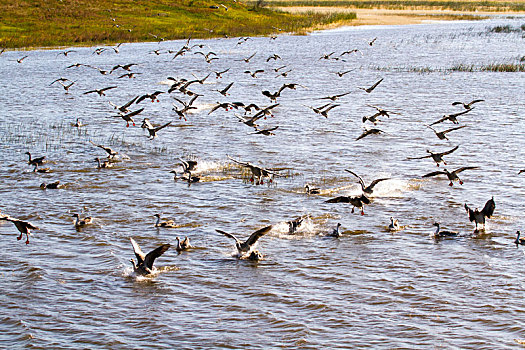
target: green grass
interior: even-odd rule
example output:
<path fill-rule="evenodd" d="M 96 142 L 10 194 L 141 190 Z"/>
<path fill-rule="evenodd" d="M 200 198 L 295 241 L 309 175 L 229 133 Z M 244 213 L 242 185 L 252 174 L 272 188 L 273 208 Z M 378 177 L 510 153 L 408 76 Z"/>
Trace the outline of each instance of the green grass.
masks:
<path fill-rule="evenodd" d="M 209 0 L 87 0 L 3 0 L 0 4 L 0 47 L 12 48 L 104 44 L 155 40 L 149 32 L 165 39 L 200 38 L 224 36 L 243 36 L 266 35 L 277 32 L 276 27 L 286 32 L 304 32 L 312 28 L 330 24 L 336 22 L 343 22 L 355 19 L 355 14 L 294 14 L 266 9 L 227 0 L 217 2 Z M 227 12 L 221 5 L 217 10 L 209 7 L 220 3 L 229 7 Z"/>
<path fill-rule="evenodd" d="M 302 6 L 325 7 L 349 7 L 363 9 L 379 8 L 384 9 L 432 9 L 462 11 L 497 11 L 501 12 L 508 11 L 525 11 L 525 2 L 473 1 L 458 1 L 436 0 L 268 0 L 267 5 L 274 7 L 293 7 Z"/>

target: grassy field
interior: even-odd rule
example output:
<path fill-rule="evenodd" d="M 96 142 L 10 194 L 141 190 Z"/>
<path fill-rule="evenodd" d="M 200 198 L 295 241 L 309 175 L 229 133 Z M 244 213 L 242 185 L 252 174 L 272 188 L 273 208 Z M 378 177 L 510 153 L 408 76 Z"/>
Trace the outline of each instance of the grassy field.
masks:
<path fill-rule="evenodd" d="M 230 0 L 222 0 L 218 2 L 205 0 L 68 0 L 2 0 L 0 4 L 0 47 L 10 48 L 105 44 L 123 42 L 150 41 L 161 40 L 154 37 L 167 39 L 196 38 L 205 38 L 223 36 L 242 36 L 265 35 L 279 32 L 277 28 L 285 32 L 301 33 L 325 25 L 350 21 L 356 17 L 355 13 L 313 13 L 295 14 L 258 7 L 256 2 L 248 5 Z"/>

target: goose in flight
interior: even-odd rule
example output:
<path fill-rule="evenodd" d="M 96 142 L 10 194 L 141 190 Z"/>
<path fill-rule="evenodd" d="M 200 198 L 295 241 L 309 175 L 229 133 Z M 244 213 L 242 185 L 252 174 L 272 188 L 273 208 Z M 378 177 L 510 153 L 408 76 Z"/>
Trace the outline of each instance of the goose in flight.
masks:
<path fill-rule="evenodd" d="M 61 55 L 65 55 L 63 56 L 67 57 L 69 53 L 76 52 L 76 50 L 64 50 L 66 51 L 62 51 L 57 54 L 57 57 Z"/>
<path fill-rule="evenodd" d="M 126 77 L 130 79 L 135 78 L 136 75 L 139 75 L 143 73 L 133 72 L 128 72 L 130 73 L 126 73 L 119 76 L 118 79 L 124 78 Z"/>
<path fill-rule="evenodd" d="M 118 64 L 114 66 L 113 67 L 110 71 L 110 73 L 111 73 L 116 70 L 120 68 L 124 69 L 124 70 L 129 72 L 130 71 L 132 66 L 136 66 L 138 64 L 132 63 L 123 65 Z"/>
<path fill-rule="evenodd" d="M 383 108 L 373 105 L 367 104 L 367 106 L 373 108 L 377 110 L 376 114 L 374 114 L 375 117 L 380 116 L 385 116 L 388 118 L 391 116 L 388 114 L 393 114 L 400 115 L 401 113 L 396 112 L 383 109 Z"/>
<path fill-rule="evenodd" d="M 120 114 L 112 117 L 119 117 L 126 121 L 127 123 L 126 127 L 130 127 L 129 126 L 130 121 L 134 127 L 135 125 L 135 123 L 132 117 L 137 115 L 141 113 L 144 109 L 145 108 L 141 108 L 141 109 L 125 114 Z"/>
<path fill-rule="evenodd" d="M 470 110 L 473 108 L 473 104 L 485 101 L 482 99 L 476 99 L 468 103 L 458 102 L 453 102 L 452 105 L 460 105 L 464 107 L 465 109 Z"/>
<path fill-rule="evenodd" d="M 178 236 L 176 237 L 177 245 L 175 249 L 179 253 L 185 250 L 191 249 L 192 247 L 190 243 L 189 238 L 186 236 L 184 240 L 181 241 L 179 237 Z"/>
<path fill-rule="evenodd" d="M 341 223 L 337 223 L 337 225 L 335 229 L 333 229 L 332 233 L 327 236 L 338 238 L 340 238 L 342 235 L 340 231 Z"/>
<path fill-rule="evenodd" d="M 525 169 L 521 169 L 518 173 L 519 176 L 520 174 L 525 172 Z"/>
<path fill-rule="evenodd" d="M 84 227 L 90 224 L 92 224 L 93 220 L 92 218 L 88 216 L 83 218 L 84 219 L 80 219 L 80 217 L 78 213 L 76 213 L 71 216 L 74 217 L 76 219 L 74 223 L 75 228 L 79 229 Z"/>
<path fill-rule="evenodd" d="M 463 182 L 460 178 L 456 175 L 465 170 L 473 169 L 477 169 L 479 167 L 473 167 L 467 166 L 469 167 L 462 167 L 450 172 L 446 169 L 443 169 L 443 171 L 438 171 L 432 172 L 422 176 L 423 178 L 435 176 L 440 175 L 446 175 L 449 180 L 450 181 L 449 186 L 453 186 L 453 181 L 458 181 L 462 186 Z"/>
<path fill-rule="evenodd" d="M 166 228 L 176 228 L 175 222 L 172 220 L 161 221 L 161 215 L 157 213 L 153 216 L 157 218 L 155 225 L 154 223 L 154 227 L 159 228 L 159 227 Z"/>
<path fill-rule="evenodd" d="M 323 59 L 327 60 L 332 59 L 336 59 L 336 60 L 339 58 L 334 58 L 330 57 L 336 52 L 332 52 L 330 53 L 321 55 L 321 58 L 320 56 L 319 60 Z"/>
<path fill-rule="evenodd" d="M 26 236 L 26 244 L 29 244 L 29 240 L 30 230 L 36 230 L 40 229 L 29 222 L 20 220 L 6 216 L 2 216 L 0 220 L 4 220 L 12 222 L 16 227 L 20 233 L 20 234 L 17 238 L 17 240 L 21 240 L 24 233 Z"/>
<path fill-rule="evenodd" d="M 315 108 L 308 106 L 307 107 L 311 109 L 318 114 L 325 117 L 326 118 L 328 118 L 328 114 L 327 113 L 332 109 L 341 105 L 337 104 L 333 104 L 329 103 L 328 105 L 323 106 L 319 108 Z"/>
<path fill-rule="evenodd" d="M 342 77 L 348 73 L 352 72 L 355 69 L 351 69 L 346 71 L 341 71 L 335 72 L 336 75 L 340 77 Z"/>
<path fill-rule="evenodd" d="M 146 94 L 139 97 L 136 101 L 137 104 L 144 100 L 144 99 L 148 98 L 152 101 L 150 102 L 159 102 L 158 95 L 159 95 L 165 92 L 160 91 L 156 91 L 151 94 Z"/>
<path fill-rule="evenodd" d="M 436 135 L 440 140 L 445 140 L 443 139 L 449 140 L 446 134 L 452 131 L 458 130 L 462 128 L 466 127 L 466 125 L 464 125 L 452 128 L 442 131 L 439 132 L 435 130 L 435 129 L 428 125 L 426 126 L 431 129 Z"/>
<path fill-rule="evenodd" d="M 361 87 L 357 87 L 362 90 L 363 90 L 368 93 L 370 93 L 382 82 L 384 78 L 381 78 L 380 80 L 375 83 L 371 86 L 367 88 Z"/>
<path fill-rule="evenodd" d="M 107 91 L 111 89 L 117 88 L 117 86 L 111 86 L 109 87 L 108 87 L 100 89 L 96 89 L 88 91 L 83 93 L 84 95 L 92 93 L 96 93 L 100 96 L 106 96 L 105 93 L 105 91 Z"/>
<path fill-rule="evenodd" d="M 431 236 L 436 238 L 441 237 L 454 237 L 458 236 L 459 233 L 457 231 L 441 230 L 440 229 L 440 223 L 437 222 L 432 225 L 436 226 L 436 231 L 431 234 Z"/>
<path fill-rule="evenodd" d="M 100 144 L 96 144 L 90 140 L 89 142 L 93 145 L 100 148 L 104 150 L 108 155 L 107 157 L 110 159 L 114 158 L 117 154 L 118 156 L 118 152 L 117 152 L 110 148 Z"/>
<path fill-rule="evenodd" d="M 46 156 L 39 157 L 35 158 L 32 158 L 32 156 L 30 152 L 29 151 L 24 153 L 29 156 L 28 163 L 30 165 L 36 166 L 40 166 L 42 165 L 46 162 L 45 160 Z"/>
<path fill-rule="evenodd" d="M 258 124 L 256 124 L 256 121 L 261 118 L 262 118 L 262 115 L 260 116 L 248 118 L 245 118 L 235 113 L 234 115 L 239 119 L 239 121 L 250 127 L 258 128 Z"/>
<path fill-rule="evenodd" d="M 137 259 L 137 264 L 133 259 L 129 259 L 133 265 L 134 272 L 138 275 L 146 275 L 151 274 L 154 270 L 153 266 L 155 259 L 159 257 L 163 254 L 170 248 L 171 244 L 163 244 L 147 254 L 144 254 L 141 249 L 137 242 L 133 238 L 129 238 L 133 247 L 134 252 Z"/>
<path fill-rule="evenodd" d="M 216 229 L 217 232 L 235 240 L 235 245 L 237 249 L 239 258 L 245 257 L 250 254 L 255 244 L 262 236 L 266 234 L 272 229 L 272 225 L 269 225 L 258 230 L 252 233 L 246 241 L 242 242 L 236 237 L 234 235 L 218 229 Z"/>
<path fill-rule="evenodd" d="M 123 105 L 121 106 L 119 106 L 115 104 L 110 101 L 107 102 L 116 109 L 123 113 L 128 113 L 131 111 L 127 108 L 130 107 L 139 97 L 138 95 L 134 97 L 134 98 Z"/>
<path fill-rule="evenodd" d="M 368 42 L 369 46 L 372 46 L 375 42 L 377 39 L 377 37 L 374 38 L 370 41 Z"/>
<path fill-rule="evenodd" d="M 229 71 L 231 69 L 229 68 L 223 71 L 216 71 L 212 72 L 215 73 L 216 79 L 222 78 L 222 74 L 223 74 Z"/>
<path fill-rule="evenodd" d="M 225 102 L 221 103 L 217 102 L 217 103 L 218 104 L 211 108 L 212 109 L 208 112 L 208 116 L 209 115 L 220 108 L 222 108 L 226 111 L 230 110 L 228 109 L 238 108 L 238 107 L 228 102 Z"/>
<path fill-rule="evenodd" d="M 445 115 L 443 117 L 436 121 L 430 124 L 430 126 L 435 125 L 439 123 L 443 122 L 447 120 L 451 121 L 454 124 L 459 124 L 459 122 L 457 119 L 458 116 L 465 114 L 471 111 L 468 108 L 467 110 L 457 113 Z"/>
<path fill-rule="evenodd" d="M 61 82 L 65 82 L 70 81 L 70 82 L 72 81 L 68 79 L 63 77 L 61 77 L 54 80 L 54 81 L 49 84 L 49 86 L 53 85 L 54 83 Z"/>
<path fill-rule="evenodd" d="M 358 178 L 360 184 L 363 192 L 370 195 L 373 193 L 373 189 L 378 183 L 382 181 L 389 180 L 389 178 L 383 178 L 377 179 L 371 182 L 372 183 L 368 186 L 367 187 L 362 179 L 362 178 L 352 171 L 347 169 L 344 170 Z"/>
<path fill-rule="evenodd" d="M 266 169 L 260 167 L 247 162 L 241 162 L 234 159 L 229 156 L 227 156 L 230 160 L 244 167 L 245 167 L 249 168 L 252 174 L 252 177 L 250 178 L 250 182 L 254 182 L 255 185 L 263 184 L 263 178 L 268 177 L 266 178 L 270 178 L 270 182 L 272 182 L 272 178 L 270 177 L 276 176 L 280 176 L 280 175 L 270 170 Z"/>
<path fill-rule="evenodd" d="M 355 197 L 347 196 L 341 196 L 330 199 L 324 202 L 327 203 L 349 203 L 353 205 L 351 212 L 354 213 L 355 206 L 361 209 L 361 215 L 364 215 L 364 206 L 365 204 L 369 204 L 370 202 L 369 198 L 364 195 L 366 194 L 362 194 L 359 196 L 353 196 Z"/>
<path fill-rule="evenodd" d="M 262 69 L 258 69 L 254 71 L 253 72 L 248 70 L 244 71 L 244 73 L 248 74 L 253 78 L 257 78 L 257 74 L 260 73 L 264 72 L 264 70 Z"/>
<path fill-rule="evenodd" d="M 361 139 L 365 137 L 374 134 L 378 135 L 377 134 L 383 133 L 385 132 L 381 130 L 376 128 L 372 128 L 372 129 L 365 130 L 361 135 L 356 138 L 356 141 Z"/>
<path fill-rule="evenodd" d="M 460 147 L 458 146 L 455 147 L 446 151 L 438 153 L 434 153 L 429 150 L 425 151 L 429 154 L 428 155 L 420 157 L 407 157 L 407 159 L 411 159 L 411 160 L 415 159 L 419 159 L 432 158 L 435 163 L 439 167 L 441 161 L 444 165 L 448 165 L 447 164 L 443 158 L 443 156 L 450 154 L 457 150 Z"/>
<path fill-rule="evenodd" d="M 197 166 L 197 161 L 193 160 L 184 160 L 181 158 L 179 158 L 180 164 L 183 169 L 183 173 L 188 173 L 195 170 Z"/>
<path fill-rule="evenodd" d="M 255 129 L 255 131 L 248 134 L 261 134 L 267 136 L 271 136 L 276 134 L 271 131 L 273 131 L 280 127 L 278 126 L 276 126 L 272 128 L 260 129 L 256 128 L 258 127 L 254 127 Z"/>
<path fill-rule="evenodd" d="M 516 232 L 517 236 L 514 242 L 516 245 L 517 248 L 520 245 L 525 245 L 525 238 L 521 237 L 520 239 L 520 231 L 518 231 Z"/>
<path fill-rule="evenodd" d="M 59 82 L 66 92 L 67 95 L 69 93 L 69 89 L 75 84 L 75 81 L 73 81 L 68 84 L 65 84 L 61 82 Z"/>
<path fill-rule="evenodd" d="M 273 60 L 282 59 L 279 55 L 275 54 L 274 54 L 270 56 L 266 59 L 266 62 L 268 62 L 273 59 Z"/>
<path fill-rule="evenodd" d="M 260 109 L 254 116 L 255 117 L 264 117 L 265 120 L 266 118 L 266 116 L 269 115 L 272 117 L 274 116 L 271 110 L 280 105 L 280 104 L 277 103 Z"/>
<path fill-rule="evenodd" d="M 224 89 L 220 90 L 213 90 L 219 92 L 220 94 L 224 96 L 228 96 L 230 94 L 227 91 L 231 88 L 234 83 L 235 82 L 231 82 L 231 83 L 227 85 Z"/>
<path fill-rule="evenodd" d="M 362 57 L 363 55 L 363 53 L 358 49 L 354 49 L 346 51 L 345 51 L 340 54 L 340 56 L 342 56 L 346 54 L 359 53 L 360 53 Z"/>
<path fill-rule="evenodd" d="M 316 194 L 320 194 L 320 188 L 312 187 L 311 188 L 309 184 L 305 184 L 304 188 L 307 195 Z"/>
<path fill-rule="evenodd" d="M 475 232 L 479 231 L 478 230 L 478 224 L 483 226 L 483 230 L 485 226 L 485 217 L 489 218 L 493 215 L 495 208 L 495 204 L 494 197 L 493 197 L 487 201 L 481 211 L 477 209 L 473 210 L 465 203 L 464 207 L 468 215 L 470 222 L 475 222 Z"/>
<path fill-rule="evenodd" d="M 27 57 L 30 57 L 26 55 L 27 56 L 24 56 L 16 60 L 18 63 L 22 63 Z"/>
<path fill-rule="evenodd" d="M 148 130 L 150 139 L 152 140 L 157 136 L 157 132 L 166 127 L 170 125 L 172 123 L 171 121 L 163 125 L 157 127 L 151 128 L 149 127 L 145 129 Z"/>
<path fill-rule="evenodd" d="M 255 56 L 257 52 L 256 52 L 250 56 L 246 58 L 240 59 L 242 60 L 236 60 L 239 61 L 244 61 L 245 63 L 249 63 L 251 59 Z"/>
<path fill-rule="evenodd" d="M 328 99 L 332 101 L 336 101 L 339 98 L 347 95 L 351 93 L 352 92 L 347 92 L 345 93 L 344 93 L 336 95 L 328 96 L 320 98 L 321 99 Z"/>

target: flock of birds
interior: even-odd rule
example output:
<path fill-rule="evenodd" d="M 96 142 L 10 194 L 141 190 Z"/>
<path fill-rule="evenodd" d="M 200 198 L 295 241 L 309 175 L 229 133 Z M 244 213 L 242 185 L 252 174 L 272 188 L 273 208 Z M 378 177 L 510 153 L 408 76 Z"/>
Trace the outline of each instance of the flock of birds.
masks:
<path fill-rule="evenodd" d="M 157 90 L 137 95 L 120 105 L 108 100 L 103 102 L 113 107 L 116 113 L 113 117 L 124 121 L 126 127 L 137 126 L 135 119 L 145 111 L 144 101 L 158 102 L 160 98 L 171 96 L 174 114 L 181 120 L 187 121 L 199 108 L 196 103 L 204 94 L 202 87 L 211 76 L 217 80 L 227 77 L 232 67 L 219 71 L 211 69 L 201 77 L 183 78 L 167 77 L 168 89 L 164 91 Z M 292 83 L 285 81 L 277 91 L 261 90 L 261 94 L 268 99 L 268 104 L 264 106 L 252 102 L 230 101 L 218 102 L 208 110 L 208 116 L 219 110 L 233 111 L 236 119 L 252 130 L 249 134 L 268 136 L 274 135 L 279 126 L 261 127 L 260 121 L 272 118 L 277 112 L 281 95 L 299 89 L 308 89 L 307 84 Z M 484 99 L 475 99 L 467 103 L 455 101 L 451 104 L 462 109 L 457 112 L 445 115 L 427 126 L 441 140 L 448 140 L 448 134 L 466 127 L 457 119 L 473 111 L 478 103 L 482 103 Z M 216 228 L 216 232 L 234 240 L 238 258 L 257 261 L 263 258 L 262 253 L 255 249 L 259 239 L 272 230 L 273 226 L 269 225 L 254 231 L 245 241 L 230 233 Z M 367 185 L 360 176 L 350 169 L 344 169 L 356 178 L 361 188 L 361 194 L 354 196 L 340 196 L 329 199 L 325 203 L 346 203 L 359 210 L 364 216 L 364 207 L 371 203 L 375 185 L 390 178 L 375 179 Z M 172 50 L 157 49 L 149 53 L 156 55 L 173 55 L 172 60 L 183 59 L 187 55 L 201 56 L 210 67 L 221 58 L 205 44 L 192 44 L 190 36 L 180 49 Z M 262 53 L 255 52 L 237 61 L 236 66 L 243 66 L 243 73 L 255 81 L 263 74 L 274 74 L 276 79 L 286 78 L 294 69 L 285 63 L 263 69 L 256 66 L 255 58 Z M 131 260 L 135 274 L 148 275 L 154 271 L 154 260 L 170 249 L 171 244 L 163 244 L 147 254 L 143 253 L 137 242 L 130 238 L 137 261 Z M 90 69 L 104 76 L 110 76 L 115 72 L 121 72 L 117 79 L 134 79 L 145 73 L 133 71 L 140 63 L 118 64 L 106 69 L 82 63 L 74 63 L 66 67 L 66 73 L 71 69 Z M 270 183 L 276 177 L 282 176 L 279 169 L 270 169 L 228 156 L 228 160 L 251 173 L 250 180 L 255 185 L 263 184 L 267 179 Z M 363 125 L 373 124 L 354 139 L 359 141 L 367 137 L 384 133 L 378 126 L 382 118 L 402 113 L 384 109 L 379 106 L 369 104 L 375 111 L 374 115 L 362 117 Z M 493 215 L 496 205 L 493 196 L 485 204 L 482 210 L 470 208 L 466 203 L 464 207 L 470 221 L 475 223 L 475 233 L 484 230 L 486 219 Z M 340 93 L 316 98 L 328 102 L 318 106 L 303 105 L 320 117 L 328 118 L 330 112 L 340 106 L 341 100 L 355 91 L 347 91 Z M 172 170 L 175 180 L 183 180 L 190 184 L 201 181 L 201 177 L 195 175 L 199 160 L 180 158 L 179 168 Z M 106 158 L 101 156 L 94 159 L 98 169 L 111 168 L 115 162 L 122 161 L 118 151 L 104 145 L 90 142 L 95 146 L 105 151 Z M 11 221 L 19 231 L 18 241 L 25 235 L 28 245 L 30 232 L 39 228 L 29 222 L 0 213 L 0 220 Z M 448 165 L 444 158 L 459 149 L 459 145 L 441 152 L 428 150 L 426 155 L 406 158 L 410 160 L 432 159 L 438 167 Z M 450 187 L 456 182 L 463 184 L 458 174 L 478 167 L 466 166 L 450 171 L 446 169 L 431 172 L 421 177 L 447 176 Z M 140 125 L 151 140 L 156 139 L 161 131 L 171 126 L 174 120 L 154 125 L 146 116 Z M 50 172 L 49 168 L 42 167 L 46 162 L 46 156 L 34 157 L 27 151 L 28 165 L 32 166 L 34 172 Z M 80 92 L 84 95 L 106 98 L 119 86 L 110 85 Z M 318 60 L 346 61 L 346 55 L 363 54 L 359 48 L 342 52 L 339 56 L 334 51 L 323 55 Z M 77 81 L 61 77 L 50 82 L 51 87 L 58 84 L 67 94 L 71 94 Z M 93 223 L 93 218 L 73 214 L 75 228 L 80 229 Z M 206 93 L 228 97 L 235 80 Z M 295 233 L 309 215 L 305 215 L 287 222 L 290 235 Z M 440 223 L 436 222 L 433 237 L 447 237 L 458 236 L 458 232 L 441 229 Z M 385 79 L 381 78 L 367 85 L 355 88 L 367 94 L 373 93 Z M 155 228 L 178 228 L 172 220 L 162 221 L 160 214 L 156 214 Z M 177 243 L 175 250 L 179 252 L 193 248 L 187 236 L 183 241 L 176 237 Z M 323 189 L 305 183 L 304 190 L 306 195 L 313 196 L 325 193 Z M 120 44 L 114 47 L 96 49 L 92 55 L 100 55 L 105 52 L 119 53 Z M 395 232 L 403 228 L 395 218 L 391 216 L 388 230 Z M 56 189 L 61 187 L 60 181 L 40 184 L 41 189 Z M 264 59 L 265 63 L 275 62 L 279 63 L 284 59 L 274 53 Z M 328 236 L 341 237 L 341 224 L 339 223 Z M 515 245 L 525 245 L 525 240 L 518 230 Z M 448 122 L 455 126 L 438 131 L 435 127 Z M 56 54 L 68 57 L 76 50 L 70 49 Z M 353 70 L 342 70 L 334 73 L 340 78 Z M 81 128 L 85 126 L 78 117 L 73 127 Z M 241 45 L 251 38 L 238 38 L 236 46 Z M 31 55 L 26 55 L 16 60 L 20 65 Z M 378 38 L 374 38 L 367 43 L 371 48 Z"/>

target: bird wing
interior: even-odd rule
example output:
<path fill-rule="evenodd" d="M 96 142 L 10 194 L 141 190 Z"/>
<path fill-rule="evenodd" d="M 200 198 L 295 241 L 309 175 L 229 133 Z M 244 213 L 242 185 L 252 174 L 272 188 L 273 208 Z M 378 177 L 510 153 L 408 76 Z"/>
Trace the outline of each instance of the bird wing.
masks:
<path fill-rule="evenodd" d="M 430 124 L 431 125 L 435 125 L 439 123 L 443 122 L 448 119 L 449 119 L 451 118 L 447 115 L 444 116 L 438 120 Z"/>
<path fill-rule="evenodd" d="M 132 117 L 141 113 L 144 109 L 145 108 L 141 108 L 141 109 L 131 112 L 121 117 Z"/>
<path fill-rule="evenodd" d="M 126 109 L 132 104 L 140 97 L 138 95 L 131 100 L 122 106 L 121 105 L 121 109 Z"/>
<path fill-rule="evenodd" d="M 365 185 L 363 180 L 362 179 L 362 178 L 352 171 L 347 169 L 344 170 L 350 173 L 356 177 L 358 178 L 359 182 L 360 183 L 363 190 L 364 190 L 366 186 Z"/>
<path fill-rule="evenodd" d="M 475 103 L 482 102 L 485 100 L 483 99 L 476 99 L 472 101 L 467 105 L 471 105 Z"/>
<path fill-rule="evenodd" d="M 443 131 L 440 133 L 446 133 L 456 130 L 466 127 L 466 125 L 461 125 L 463 126 L 460 126 L 449 129 Z"/>
<path fill-rule="evenodd" d="M 272 225 L 270 225 L 265 227 L 264 227 L 252 233 L 245 243 L 250 246 L 251 246 L 256 243 L 258 239 L 267 233 L 272 229 Z"/>
<path fill-rule="evenodd" d="M 422 176 L 423 178 L 428 177 L 430 177 L 440 175 L 446 175 L 446 172 L 442 171 L 436 171 L 434 172 L 433 172 L 426 174 Z"/>
<path fill-rule="evenodd" d="M 368 189 L 372 190 L 374 186 L 376 186 L 379 182 L 387 180 L 389 180 L 389 178 L 379 178 L 381 179 L 377 179 L 371 182 L 371 183 L 368 187 Z"/>
<path fill-rule="evenodd" d="M 491 199 L 487 201 L 483 209 L 482 208 L 482 213 L 488 218 L 489 218 L 493 215 L 495 208 L 495 203 L 493 197 Z"/>
<path fill-rule="evenodd" d="M 470 109 L 467 109 L 467 110 L 453 114 L 450 114 L 449 117 L 456 117 L 470 112 Z"/>
<path fill-rule="evenodd" d="M 371 91 L 374 89 L 382 82 L 384 78 L 381 78 L 380 80 L 375 83 L 370 87 L 367 89 Z"/>
<path fill-rule="evenodd" d="M 237 243 L 241 243 L 234 235 L 224 231 L 217 229 L 216 228 L 216 232 L 220 233 L 230 238 L 234 239 Z"/>
<path fill-rule="evenodd" d="M 464 207 L 468 214 L 468 215 L 470 222 L 473 222 L 475 220 L 474 211 L 465 203 Z"/>
<path fill-rule="evenodd" d="M 411 159 L 409 160 L 418 159 L 422 159 L 429 158 L 432 156 L 430 155 L 426 155 L 428 156 L 414 157 L 408 157 L 405 159 Z"/>
<path fill-rule="evenodd" d="M 473 169 L 477 169 L 479 167 L 470 167 L 466 166 L 468 167 L 462 167 L 453 171 L 453 173 L 456 173 L 457 174 L 465 170 Z"/>
<path fill-rule="evenodd" d="M 146 268 L 151 269 L 153 268 L 153 264 L 156 258 L 160 257 L 161 255 L 169 249 L 171 245 L 169 244 L 163 244 L 147 254 L 144 259 L 144 264 Z"/>
<path fill-rule="evenodd" d="M 440 153 L 442 155 L 447 155 L 452 153 L 458 149 L 459 147 L 459 145 L 455 147 L 454 148 L 444 152 Z"/>
<path fill-rule="evenodd" d="M 356 141 L 361 139 L 371 134 L 371 131 L 370 130 L 366 130 L 366 131 L 361 134 L 361 135 L 356 138 Z"/>
<path fill-rule="evenodd" d="M 221 92 L 226 93 L 226 91 L 227 91 L 231 88 L 234 83 L 235 82 L 231 82 L 230 84 L 226 86 L 222 91 L 221 89 Z"/>
<path fill-rule="evenodd" d="M 136 241 L 132 238 L 130 236 L 130 240 L 133 247 L 134 252 L 137 258 L 139 264 L 143 262 L 146 256 L 142 251 L 140 247 Z"/>
<path fill-rule="evenodd" d="M 88 94 L 97 92 L 97 90 L 92 90 L 88 91 L 83 93 L 84 94 Z"/>
<path fill-rule="evenodd" d="M 350 201 L 350 197 L 346 196 L 339 196 L 325 201 L 325 203 L 349 203 Z"/>
<path fill-rule="evenodd" d="M 162 129 L 170 125 L 173 122 L 169 122 L 165 124 L 158 127 L 154 128 L 154 131 L 157 132 Z"/>

